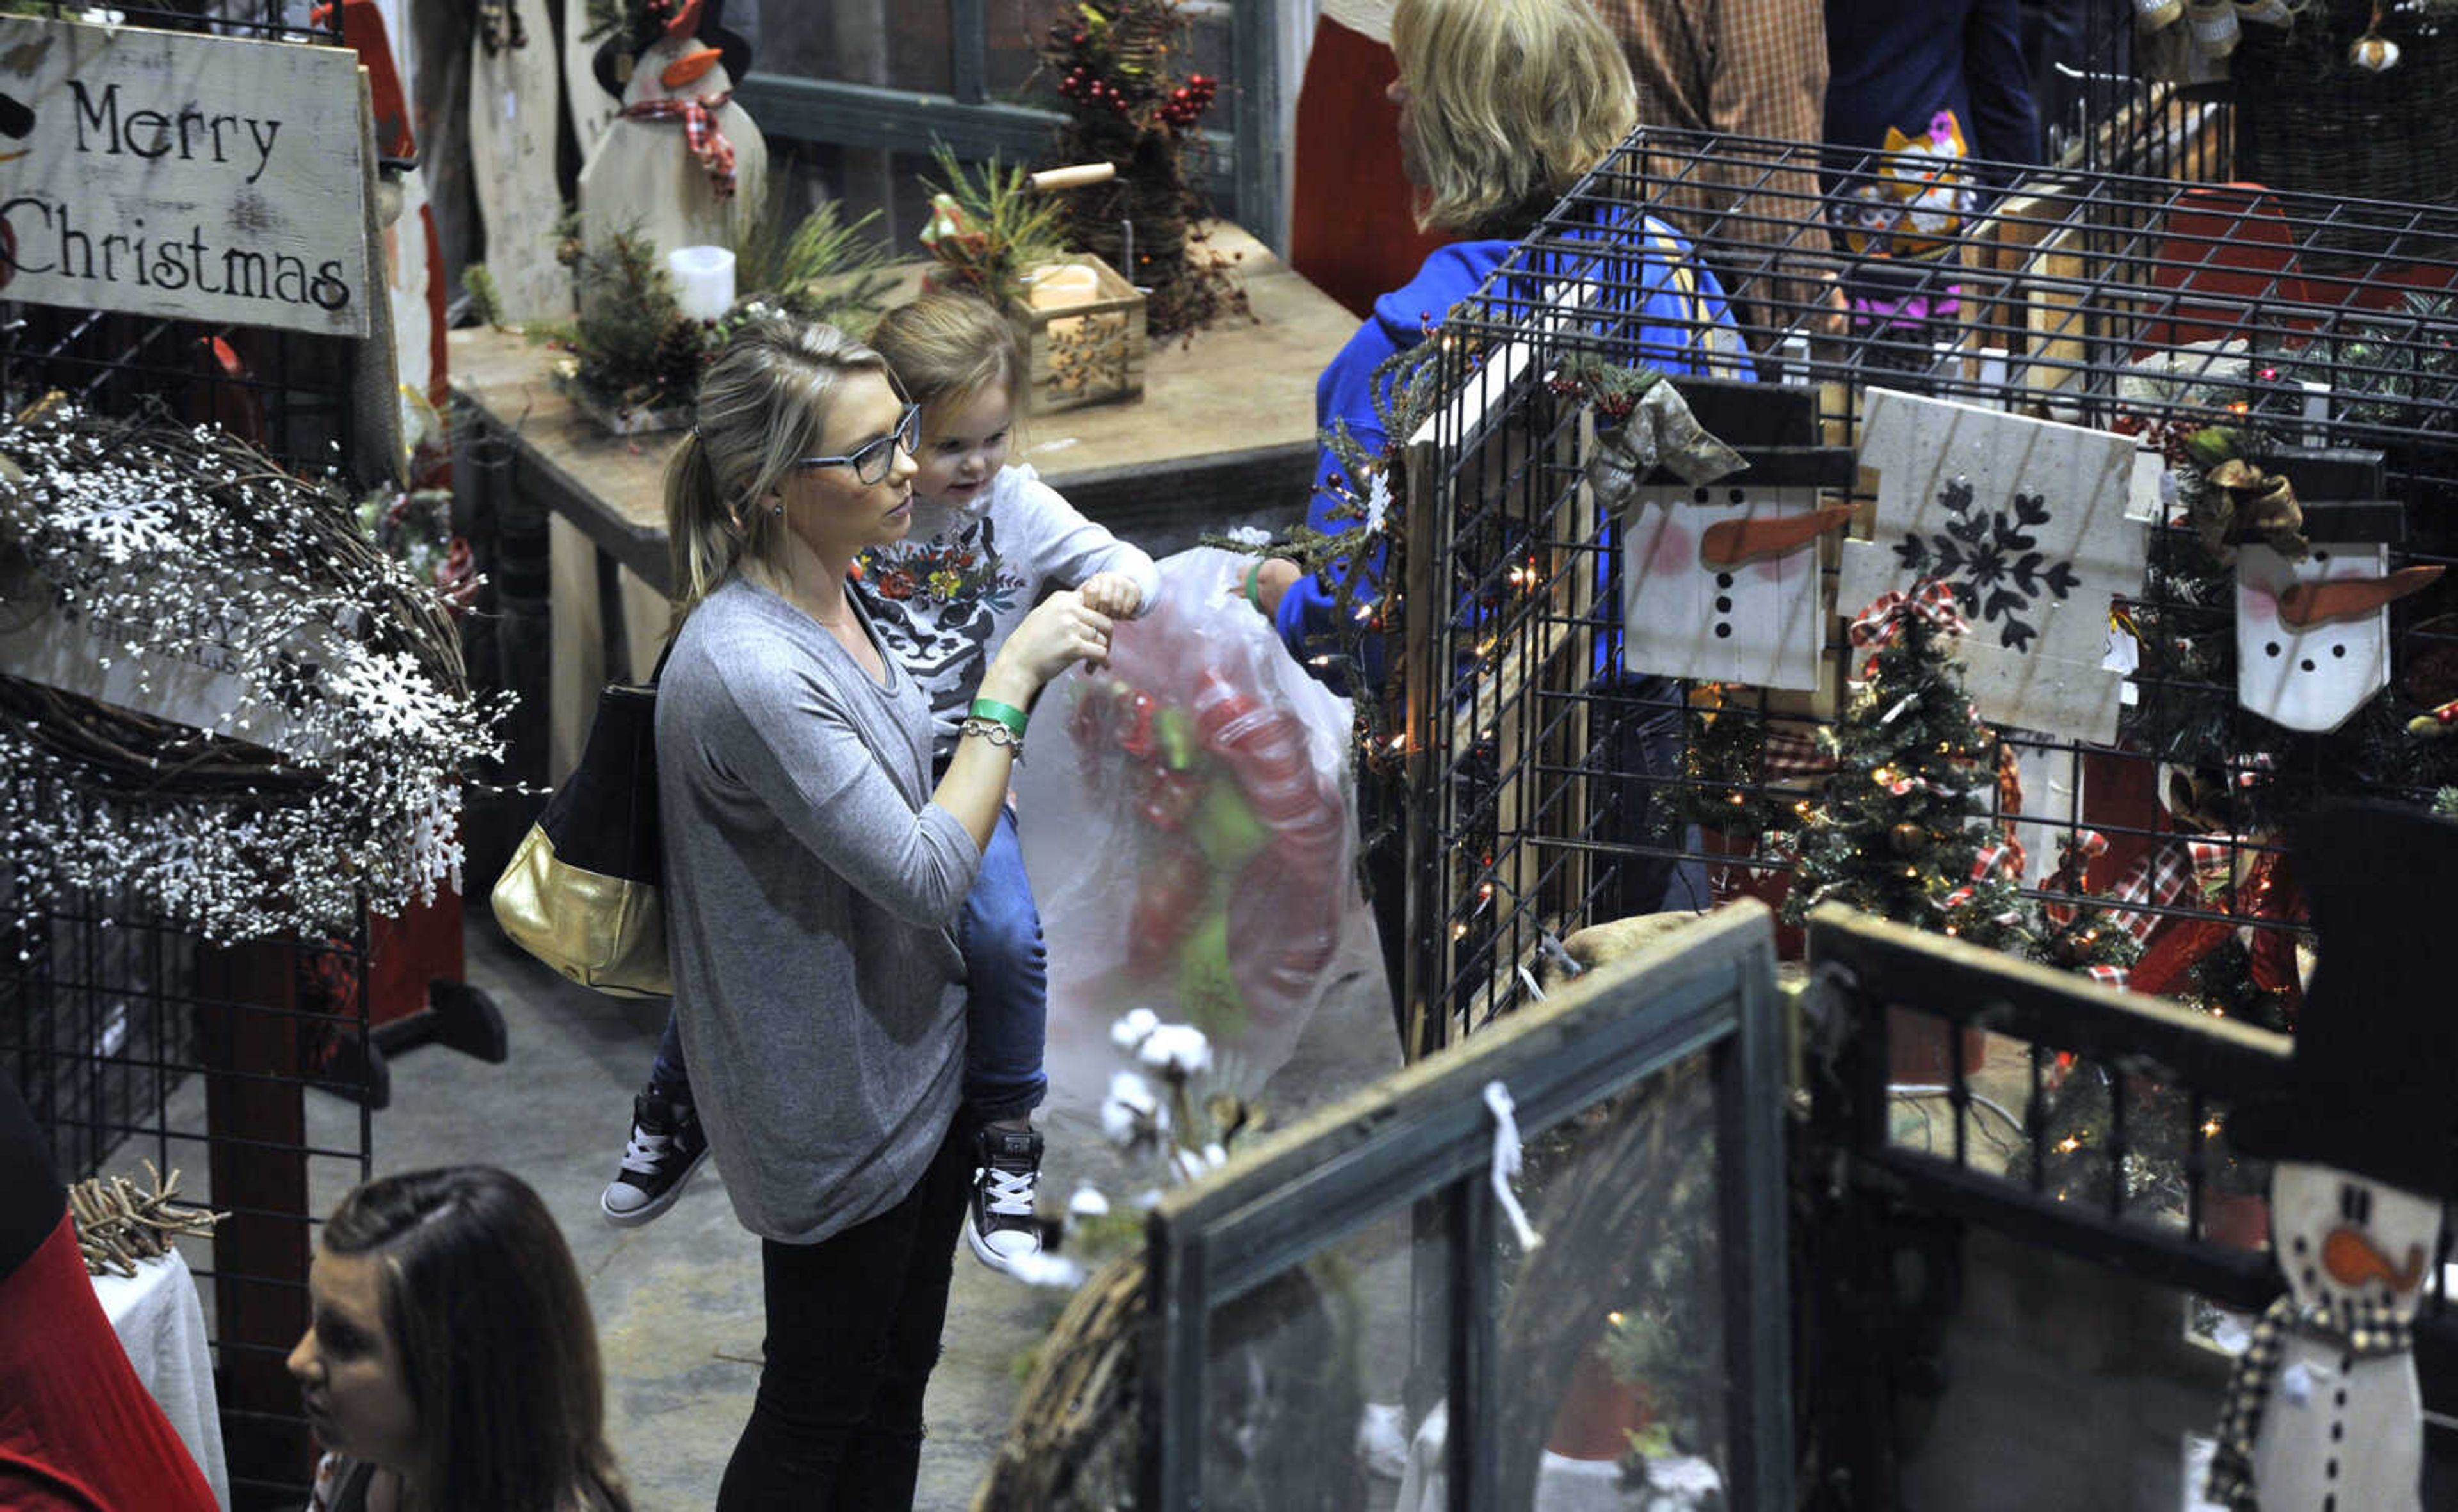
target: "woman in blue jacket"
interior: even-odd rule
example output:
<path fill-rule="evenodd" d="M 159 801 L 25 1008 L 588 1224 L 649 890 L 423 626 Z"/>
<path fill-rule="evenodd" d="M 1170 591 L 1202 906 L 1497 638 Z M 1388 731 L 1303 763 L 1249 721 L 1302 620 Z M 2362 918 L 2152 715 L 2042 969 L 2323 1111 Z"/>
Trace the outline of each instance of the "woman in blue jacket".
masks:
<path fill-rule="evenodd" d="M 1418 223 L 1455 237 L 1431 254 L 1409 282 L 1387 294 L 1318 380 L 1318 424 L 1325 432 L 1342 424 L 1368 456 L 1387 445 L 1373 392 L 1374 372 L 1385 360 L 1425 341 L 1455 306 L 1500 274 L 1509 299 L 1531 300 L 1552 279 L 1576 278 L 1622 321 L 1635 317 L 1644 360 L 1666 372 L 1745 376 L 1731 355 L 1742 349 L 1720 289 L 1677 231 L 1633 205 L 1601 209 L 1574 238 L 1583 251 L 1508 264 L 1520 242 L 1635 126 L 1635 87 L 1619 45 L 1585 0 L 1399 0 L 1391 25 L 1403 167 L 1418 197 Z M 1264 560 L 1249 575 L 1248 595 L 1302 664 L 1345 693 L 1345 659 L 1323 654 L 1337 639 L 1334 613 L 1341 570 L 1309 574 L 1292 561 Z M 1377 914 L 1396 991 L 1400 941 L 1396 844 L 1367 860 L 1377 882 Z M 1345 528 L 1339 456 L 1323 448 L 1307 524 L 1330 534 Z M 1634 911 L 1662 906 L 1671 868 L 1659 865 L 1622 900 Z M 1599 671 L 1619 694 L 1639 692 L 1609 660 Z M 1380 676 L 1381 657 L 1367 652 L 1367 676 Z M 1655 751 L 1643 769 L 1659 770 L 1666 753 Z M 1670 684 L 1654 687 L 1670 703 Z"/>

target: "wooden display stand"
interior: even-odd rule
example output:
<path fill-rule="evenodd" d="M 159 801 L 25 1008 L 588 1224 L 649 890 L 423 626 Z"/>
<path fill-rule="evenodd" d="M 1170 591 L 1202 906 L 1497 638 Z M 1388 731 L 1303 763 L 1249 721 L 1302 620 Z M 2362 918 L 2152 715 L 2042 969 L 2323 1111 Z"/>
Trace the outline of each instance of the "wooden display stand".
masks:
<path fill-rule="evenodd" d="M 1138 401 L 1088 405 L 1026 420 L 1012 452 L 1090 518 L 1158 552 L 1190 544 L 1196 534 L 1249 520 L 1293 521 L 1302 516 L 1317 463 L 1316 379 L 1357 328 L 1357 321 L 1241 230 L 1223 223 L 1211 228 L 1209 245 L 1237 261 L 1255 318 L 1231 318 L 1185 342 L 1161 342 L 1145 355 Z M 515 334 L 473 328 L 449 336 L 452 385 L 484 434 L 507 444 L 510 486 L 552 512 L 553 654 L 537 675 L 553 679 L 550 782 L 576 760 L 598 687 L 610 674 L 645 675 L 663 635 L 669 574 L 662 478 L 675 436 L 608 437 L 549 381 L 554 353 Z M 908 265 L 887 298 L 901 301 L 919 289 L 927 265 Z"/>

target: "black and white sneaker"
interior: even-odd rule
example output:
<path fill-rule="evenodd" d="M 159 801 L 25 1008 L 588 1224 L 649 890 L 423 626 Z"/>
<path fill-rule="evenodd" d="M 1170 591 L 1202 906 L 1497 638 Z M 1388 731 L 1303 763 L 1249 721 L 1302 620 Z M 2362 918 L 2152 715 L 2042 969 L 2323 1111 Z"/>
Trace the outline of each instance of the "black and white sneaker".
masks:
<path fill-rule="evenodd" d="M 619 1170 L 601 1194 L 601 1210 L 608 1222 L 622 1227 L 642 1225 L 660 1215 L 677 1201 L 689 1178 L 708 1157 L 707 1139 L 691 1102 L 664 1099 L 645 1090 L 635 1097 L 635 1116 Z"/>
<path fill-rule="evenodd" d="M 1040 1253 L 1043 1232 L 1035 1212 L 1035 1199 L 1044 1150 L 1043 1136 L 1036 1130 L 986 1127 L 977 1133 L 974 1180 L 965 1234 L 977 1258 L 993 1269 L 1009 1272 L 1019 1258 Z"/>

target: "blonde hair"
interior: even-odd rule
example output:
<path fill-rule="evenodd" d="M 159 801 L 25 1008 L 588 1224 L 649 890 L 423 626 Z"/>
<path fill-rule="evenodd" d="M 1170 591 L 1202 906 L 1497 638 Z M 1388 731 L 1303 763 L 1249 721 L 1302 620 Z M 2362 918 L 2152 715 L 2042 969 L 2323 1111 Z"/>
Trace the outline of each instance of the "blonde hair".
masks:
<path fill-rule="evenodd" d="M 1011 408 L 1021 410 L 1026 385 L 1020 380 L 1025 361 L 1013 326 L 1003 312 L 987 300 L 969 294 L 930 291 L 884 314 L 873 329 L 869 343 L 886 362 L 914 402 L 928 407 L 946 400 L 963 404 L 997 385 L 1005 384 Z"/>
<path fill-rule="evenodd" d="M 746 318 L 700 379 L 695 425 L 673 457 L 666 475 L 666 509 L 675 607 L 674 629 L 744 560 L 773 560 L 783 540 L 783 523 L 775 511 L 760 506 L 802 458 L 818 454 L 834 400 L 846 378 L 874 371 L 895 383 L 886 362 L 875 351 L 835 328 L 773 313 Z"/>
<path fill-rule="evenodd" d="M 1472 232 L 1540 211 L 1563 194 L 1630 132 L 1636 122 L 1635 92 L 1628 63 L 1612 33 L 1584 0 L 1400 0 L 1392 19 L 1391 39 L 1401 80 L 1410 96 L 1406 124 L 1412 157 L 1424 177 L 1416 217 L 1421 228 Z"/>

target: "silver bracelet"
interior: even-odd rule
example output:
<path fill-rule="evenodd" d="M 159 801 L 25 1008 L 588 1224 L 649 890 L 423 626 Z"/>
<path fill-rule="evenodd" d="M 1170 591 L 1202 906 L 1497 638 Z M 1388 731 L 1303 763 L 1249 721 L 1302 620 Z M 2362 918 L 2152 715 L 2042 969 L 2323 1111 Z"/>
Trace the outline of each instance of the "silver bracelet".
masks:
<path fill-rule="evenodd" d="M 982 738 L 993 745 L 1009 749 L 1012 754 L 1012 759 L 1019 764 L 1023 761 L 1023 737 L 1006 723 L 987 716 L 969 715 L 960 723 L 959 736 L 970 735 Z"/>

